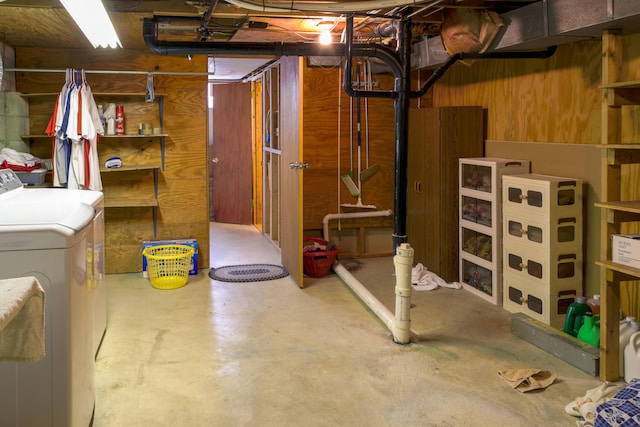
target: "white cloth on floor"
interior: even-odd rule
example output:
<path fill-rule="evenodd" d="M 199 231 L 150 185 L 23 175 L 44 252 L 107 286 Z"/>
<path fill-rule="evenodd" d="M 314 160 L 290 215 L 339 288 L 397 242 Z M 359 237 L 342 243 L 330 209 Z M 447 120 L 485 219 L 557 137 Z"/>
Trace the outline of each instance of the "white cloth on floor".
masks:
<path fill-rule="evenodd" d="M 584 396 L 575 398 L 573 401 L 566 405 L 565 410 L 568 414 L 577 417 L 582 417 L 584 421 L 577 421 L 575 424 L 582 427 L 593 426 L 596 415 L 596 409 L 599 404 L 604 403 L 612 399 L 625 385 L 608 382 L 604 382 L 599 386 L 591 389 L 586 392 Z"/>
<path fill-rule="evenodd" d="M 10 279 L 0 280 L 0 361 L 32 362 L 42 359 L 45 355 L 44 332 L 44 303 L 45 293 L 37 279 L 34 276 Z"/>
<path fill-rule="evenodd" d="M 455 289 L 459 289 L 463 286 L 458 282 L 448 283 L 436 274 L 430 271 L 420 263 L 418 263 L 412 268 L 411 281 L 413 289 L 418 290 L 434 290 L 440 287 Z"/>

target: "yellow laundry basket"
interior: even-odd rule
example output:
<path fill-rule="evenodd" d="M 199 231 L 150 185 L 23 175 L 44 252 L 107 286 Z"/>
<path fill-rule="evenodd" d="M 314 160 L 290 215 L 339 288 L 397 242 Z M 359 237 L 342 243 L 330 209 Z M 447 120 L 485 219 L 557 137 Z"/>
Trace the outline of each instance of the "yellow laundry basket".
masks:
<path fill-rule="evenodd" d="M 148 247 L 143 250 L 143 254 L 147 260 L 147 268 L 150 281 L 153 287 L 159 289 L 174 289 L 179 288 L 187 284 L 191 260 L 194 253 L 194 248 L 184 245 L 162 245 L 158 246 Z"/>

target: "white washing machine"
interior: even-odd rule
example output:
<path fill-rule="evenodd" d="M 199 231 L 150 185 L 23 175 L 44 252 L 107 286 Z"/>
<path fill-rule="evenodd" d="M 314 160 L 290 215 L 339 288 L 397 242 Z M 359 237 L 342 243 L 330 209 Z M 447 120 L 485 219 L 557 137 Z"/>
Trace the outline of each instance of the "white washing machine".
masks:
<path fill-rule="evenodd" d="M 86 427 L 91 423 L 95 400 L 94 369 L 96 353 L 106 325 L 106 296 L 101 281 L 103 274 L 102 251 L 104 239 L 102 193 L 93 191 L 37 188 L 33 189 L 25 188 L 12 171 L 0 169 L 0 279 L 35 275 L 45 291 L 45 358 L 34 363 L 0 362 L 0 426 L 73 426 Z"/>
<path fill-rule="evenodd" d="M 59 205 L 68 206 L 78 202 L 88 204 L 94 208 L 94 215 L 91 227 L 92 233 L 87 236 L 88 246 L 87 254 L 88 260 L 87 285 L 92 295 L 94 324 L 93 345 L 94 356 L 97 356 L 101 342 L 106 331 L 107 321 L 106 289 L 104 283 L 105 276 L 104 263 L 104 200 L 103 193 L 99 191 L 75 190 L 70 190 L 62 188 L 30 188 L 26 187 L 21 197 L 35 203 L 47 203 L 47 205 Z"/>

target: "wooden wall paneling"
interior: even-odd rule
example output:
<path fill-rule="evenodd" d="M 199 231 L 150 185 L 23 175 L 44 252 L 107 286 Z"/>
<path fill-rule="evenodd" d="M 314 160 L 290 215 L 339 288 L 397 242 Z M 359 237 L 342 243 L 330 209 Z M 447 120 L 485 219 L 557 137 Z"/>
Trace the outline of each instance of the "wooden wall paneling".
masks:
<path fill-rule="evenodd" d="M 559 46 L 555 55 L 547 59 L 477 60 L 470 66 L 455 64 L 434 86 L 434 106 L 481 105 L 487 112 L 487 138 L 499 140 L 560 142 L 567 143 L 599 143 L 599 91 L 600 43 L 596 41 L 587 41 Z"/>
<path fill-rule="evenodd" d="M 337 212 L 338 148 L 338 130 L 339 68 L 330 69 L 314 68 L 305 67 L 303 71 L 303 89 L 304 95 L 303 116 L 304 130 L 303 128 L 304 160 L 310 163 L 310 167 L 304 173 L 304 193 L 303 222 L 305 229 L 313 228 L 322 229 L 322 219 L 326 214 Z M 345 101 L 349 98 L 343 92 L 341 100 Z"/>
<path fill-rule="evenodd" d="M 158 56 L 146 50 L 124 49 L 112 50 L 16 48 L 16 67 L 30 69 L 56 69 L 76 68 L 90 70 L 125 71 L 174 71 L 202 72 L 202 75 L 157 74 L 153 76 L 155 94 L 166 94 L 164 105 L 164 132 L 170 135 L 166 138 L 165 169 L 159 173 L 159 200 L 157 233 L 155 239 L 172 239 L 195 238 L 199 244 L 199 268 L 209 268 L 209 237 L 206 141 L 206 79 L 207 61 L 205 56 L 194 56 L 191 62 L 185 57 Z M 141 241 L 154 239 L 151 208 L 108 208 L 105 213 L 106 269 L 108 273 L 141 271 Z M 106 156 L 119 155 L 132 164 L 160 163 L 160 145 L 157 139 L 102 138 L 99 143 L 99 156 L 102 162 Z M 87 73 L 87 80 L 94 93 L 145 93 L 147 74 Z M 17 90 L 24 93 L 58 93 L 65 80 L 64 73 L 18 72 L 16 76 Z M 157 104 L 134 103 L 130 97 L 120 99 L 109 97 L 106 101 L 124 104 L 127 133 L 137 133 L 138 122 L 145 121 L 158 125 Z M 30 126 L 32 134 L 42 134 L 53 109 L 54 100 L 31 102 L 32 114 Z M 125 176 L 103 174 L 104 182 L 113 181 L 120 187 L 127 186 L 132 197 L 138 192 L 147 194 L 149 187 Z M 105 198 L 123 192 L 122 188 L 111 187 L 114 194 L 109 195 L 109 187 L 105 187 Z M 48 148 L 36 148 L 32 143 L 32 152 L 50 152 L 50 143 Z"/>
<path fill-rule="evenodd" d="M 427 79 L 433 74 L 433 70 L 415 70 L 411 72 L 411 90 L 419 90 Z M 422 97 L 418 98 L 410 98 L 410 108 L 422 108 L 431 107 L 433 104 L 433 91 L 431 87 Z"/>
<path fill-rule="evenodd" d="M 350 172 L 351 168 L 357 173 L 356 99 L 351 100 L 340 85 L 341 71 L 338 67 L 330 69 L 305 67 L 303 76 L 304 80 L 304 124 L 303 135 L 305 160 L 310 162 L 311 167 L 305 172 L 304 194 L 313 196 L 304 198 L 304 230 L 322 230 L 322 218 L 327 214 L 355 210 L 348 208 L 341 208 L 339 204 L 356 204 L 357 200 L 340 180 L 339 176 Z M 375 205 L 378 210 L 393 209 L 394 161 L 394 107 L 391 100 L 368 99 L 369 152 L 369 167 L 377 163 L 381 169 L 363 185 L 362 204 Z M 366 129 L 365 100 L 361 99 L 361 148 L 362 170 L 366 169 L 366 160 L 365 133 Z M 393 78 L 389 75 L 373 75 L 380 89 L 393 87 Z M 351 115 L 353 122 L 352 157 L 353 167 L 350 166 L 350 125 Z M 338 154 L 338 129 L 340 133 L 340 150 Z M 338 203 L 338 191 L 341 195 Z M 357 184 L 357 177 L 352 178 Z"/>

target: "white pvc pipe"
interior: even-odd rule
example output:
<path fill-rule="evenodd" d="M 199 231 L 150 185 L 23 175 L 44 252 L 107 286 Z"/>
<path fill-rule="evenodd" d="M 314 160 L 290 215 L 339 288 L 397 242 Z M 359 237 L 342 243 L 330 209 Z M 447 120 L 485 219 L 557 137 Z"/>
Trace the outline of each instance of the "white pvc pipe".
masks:
<path fill-rule="evenodd" d="M 396 285 L 395 289 L 396 299 L 395 315 L 377 299 L 346 269 L 338 263 L 333 264 L 333 270 L 362 301 L 384 324 L 392 333 L 394 341 L 401 344 L 409 344 L 412 333 L 410 329 L 411 283 L 411 276 L 414 251 L 408 243 L 403 243 L 397 249 L 397 253 L 394 257 L 394 263 L 396 275 Z M 329 221 L 335 219 L 391 216 L 393 212 L 389 209 L 381 211 L 327 214 L 323 219 L 323 235 L 325 240 L 329 241 Z"/>
<path fill-rule="evenodd" d="M 394 261 L 396 276 L 396 286 L 395 291 L 396 295 L 395 318 L 393 322 L 392 331 L 395 343 L 406 344 L 410 342 L 411 335 L 410 330 L 411 322 L 410 318 L 411 296 L 412 291 L 411 284 L 411 276 L 414 252 L 408 243 L 401 243 L 397 249 L 394 257 Z"/>
<path fill-rule="evenodd" d="M 367 212 L 357 212 L 343 213 L 327 214 L 323 219 L 323 239 L 329 241 L 329 229 L 328 225 L 330 220 L 336 219 L 355 218 L 375 217 L 390 216 L 393 214 L 392 210 L 388 209 L 387 210 Z"/>
<path fill-rule="evenodd" d="M 345 268 L 341 264 L 337 263 L 332 266 L 334 271 L 347 285 L 372 311 L 384 324 L 389 330 L 392 330 L 393 326 L 394 317 L 390 310 L 386 307 L 374 296 Z"/>
<path fill-rule="evenodd" d="M 395 315 L 385 306 L 344 267 L 338 263 L 333 264 L 333 270 L 345 283 L 361 300 L 382 322 L 391 332 L 394 342 L 401 344 L 409 344 L 411 337 L 414 333 L 410 329 L 411 283 L 411 267 L 413 259 L 413 249 L 408 244 L 404 243 L 398 249 L 398 254 L 394 258 L 394 263 L 396 266 L 396 311 Z"/>

